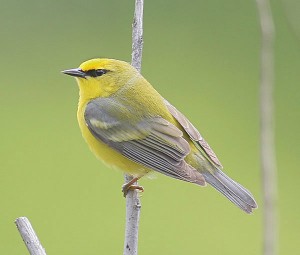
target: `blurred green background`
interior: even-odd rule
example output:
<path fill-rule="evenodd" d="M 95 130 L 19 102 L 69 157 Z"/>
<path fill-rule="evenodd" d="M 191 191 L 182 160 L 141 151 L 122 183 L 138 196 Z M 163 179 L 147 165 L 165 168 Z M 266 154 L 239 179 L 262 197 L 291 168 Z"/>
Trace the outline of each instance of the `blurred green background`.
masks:
<path fill-rule="evenodd" d="M 61 74 L 60 70 L 77 67 L 82 61 L 95 57 L 108 57 L 131 61 L 131 29 L 134 1 L 103 1 L 99 0 L 79 1 L 12 0 L 1 2 L 0 14 L 1 90 L 0 111 L 1 115 L 0 136 L 0 254 L 28 254 L 13 222 L 18 216 L 27 216 L 35 228 L 48 254 L 122 254 L 124 234 L 125 212 L 125 202 L 120 190 L 124 179 L 121 173 L 107 168 L 92 155 L 82 138 L 76 120 L 78 89 L 74 79 Z M 260 32 L 255 0 L 205 1 L 191 1 L 185 2 L 177 0 L 146 1 L 144 17 L 144 49 L 142 73 L 162 95 L 189 117 L 214 149 L 225 167 L 225 172 L 251 190 L 261 207 L 251 215 L 245 214 L 210 187 L 202 188 L 158 175 L 154 181 L 145 179 L 140 182 L 146 190 L 142 195 L 142 208 L 139 243 L 139 254 L 192 254 L 262 254 L 262 200 L 259 161 L 259 68 Z M 299 254 L 300 223 L 299 186 L 300 173 L 298 166 L 300 150 L 299 145 L 300 60 L 299 27 L 299 2 L 273 0 L 272 5 L 277 32 L 275 58 L 276 76 L 275 103 L 276 107 L 276 137 L 279 191 L 279 248 L 281 254 Z"/>

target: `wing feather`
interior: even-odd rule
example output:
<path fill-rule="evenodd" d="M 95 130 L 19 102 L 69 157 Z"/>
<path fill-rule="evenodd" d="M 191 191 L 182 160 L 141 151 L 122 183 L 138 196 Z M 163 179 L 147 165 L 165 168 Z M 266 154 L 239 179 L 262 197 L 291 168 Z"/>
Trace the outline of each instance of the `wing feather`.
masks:
<path fill-rule="evenodd" d="M 204 177 L 184 160 L 186 156 L 190 153 L 190 148 L 188 143 L 183 137 L 183 132 L 171 123 L 159 116 L 151 117 L 143 117 L 137 122 L 131 121 L 136 119 L 135 112 L 130 109 L 130 106 L 125 106 L 119 103 L 112 98 L 99 98 L 93 100 L 87 104 L 84 117 L 87 125 L 92 134 L 97 138 L 129 159 L 142 165 L 174 178 L 195 183 L 201 185 L 205 185 Z"/>
<path fill-rule="evenodd" d="M 221 168 L 222 168 L 222 165 L 214 152 L 207 142 L 204 139 L 199 132 L 193 125 L 185 116 L 166 100 L 164 99 L 165 104 L 172 115 L 178 122 L 183 128 L 190 137 L 195 143 L 197 145 L 201 148 L 212 162 L 217 166 Z"/>

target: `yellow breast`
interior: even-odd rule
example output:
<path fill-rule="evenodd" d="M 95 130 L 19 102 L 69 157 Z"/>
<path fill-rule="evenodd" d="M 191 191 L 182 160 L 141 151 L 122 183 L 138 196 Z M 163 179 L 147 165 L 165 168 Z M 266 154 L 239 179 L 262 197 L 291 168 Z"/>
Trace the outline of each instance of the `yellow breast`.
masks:
<path fill-rule="evenodd" d="M 134 176 L 142 176 L 148 173 L 151 170 L 142 166 L 128 159 L 101 141 L 94 137 L 94 136 L 90 131 L 87 126 L 84 118 L 84 114 L 86 103 L 80 101 L 79 104 L 77 114 L 78 123 L 82 133 L 83 137 L 89 146 L 89 147 L 96 157 L 108 165 L 114 167 Z"/>

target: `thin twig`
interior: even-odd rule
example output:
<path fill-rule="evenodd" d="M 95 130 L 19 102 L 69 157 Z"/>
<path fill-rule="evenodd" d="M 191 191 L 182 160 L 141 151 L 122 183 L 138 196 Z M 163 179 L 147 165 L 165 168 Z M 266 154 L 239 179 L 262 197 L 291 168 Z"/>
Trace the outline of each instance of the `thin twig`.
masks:
<path fill-rule="evenodd" d="M 134 18 L 132 26 L 132 62 L 131 64 L 139 71 L 141 71 L 142 54 L 143 46 L 143 10 L 144 0 L 135 0 L 135 7 Z"/>
<path fill-rule="evenodd" d="M 29 221 L 26 217 L 20 217 L 15 220 L 15 223 L 22 238 L 28 250 L 31 255 L 46 255 L 45 249 L 42 246 L 32 226 Z"/>
<path fill-rule="evenodd" d="M 126 196 L 126 223 L 125 232 L 124 251 L 123 255 L 138 255 L 138 234 L 139 224 L 141 205 L 139 195 L 136 190 L 129 190 Z M 135 7 L 134 18 L 132 28 L 132 64 L 139 72 L 141 69 L 142 54 L 143 44 L 143 0 L 135 0 Z M 125 174 L 125 183 L 128 183 L 133 178 L 130 176 Z"/>
<path fill-rule="evenodd" d="M 141 207 L 139 195 L 136 190 L 129 190 L 126 196 L 126 223 L 125 232 L 124 251 L 123 255 L 137 255 L 138 253 L 138 233 L 139 227 L 140 211 Z M 125 183 L 129 182 L 132 178 L 131 176 L 127 175 L 125 175 Z"/>
<path fill-rule="evenodd" d="M 258 10 L 260 19 L 262 43 L 261 50 L 261 75 L 260 98 L 260 105 L 261 151 L 261 165 L 264 207 L 264 255 L 273 255 L 277 254 L 277 225 L 276 227 L 277 217 L 276 209 L 277 193 L 276 166 L 276 162 L 274 140 L 273 116 L 274 114 L 273 97 L 274 77 L 274 44 L 275 30 L 273 22 L 271 8 L 269 0 L 256 0 Z"/>

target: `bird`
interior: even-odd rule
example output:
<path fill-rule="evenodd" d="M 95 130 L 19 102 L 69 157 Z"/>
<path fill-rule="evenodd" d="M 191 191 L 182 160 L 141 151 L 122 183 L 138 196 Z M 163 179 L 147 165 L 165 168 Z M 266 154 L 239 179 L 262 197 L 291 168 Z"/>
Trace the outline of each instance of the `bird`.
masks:
<path fill-rule="evenodd" d="M 124 61 L 107 58 L 95 58 L 83 62 L 79 67 L 62 71 L 65 74 L 75 77 L 79 87 L 79 100 L 77 114 L 78 123 L 83 137 L 96 157 L 110 166 L 121 170 L 134 178 L 123 186 L 124 195 L 129 188 L 138 188 L 133 185 L 140 178 L 148 175 L 152 172 L 157 172 L 176 179 L 202 186 L 208 183 L 241 209 L 248 214 L 258 207 L 256 202 L 251 192 L 229 177 L 222 171 L 223 167 L 213 150 L 199 132 L 186 117 L 163 97 L 159 93 L 133 66 Z"/>

